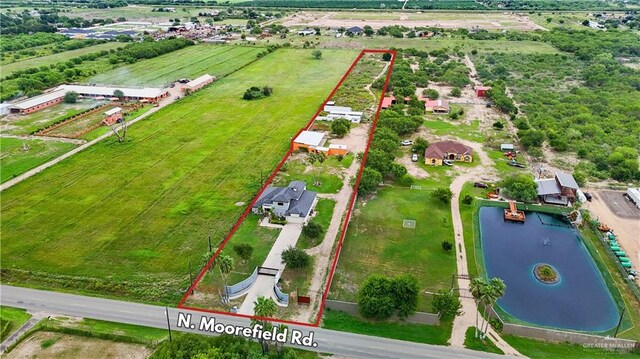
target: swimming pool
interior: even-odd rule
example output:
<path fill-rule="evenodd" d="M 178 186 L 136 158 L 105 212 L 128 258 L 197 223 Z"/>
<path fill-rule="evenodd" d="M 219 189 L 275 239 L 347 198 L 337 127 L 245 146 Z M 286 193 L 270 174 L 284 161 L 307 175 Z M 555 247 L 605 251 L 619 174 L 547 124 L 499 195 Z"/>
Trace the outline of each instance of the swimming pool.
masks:
<path fill-rule="evenodd" d="M 615 327 L 619 318 L 619 313 L 612 296 L 595 264 L 593 259 L 582 242 L 577 231 L 550 215 L 536 212 L 527 212 L 525 224 L 503 221 L 503 208 L 481 207 L 479 211 L 482 249 L 485 268 L 488 277 L 498 277 L 503 279 L 506 285 L 505 295 L 496 303 L 503 311 L 521 321 L 541 326 L 591 332 L 602 332 Z M 547 264 L 558 272 L 558 282 L 550 284 L 541 282 L 534 274 L 534 267 L 539 264 Z"/>

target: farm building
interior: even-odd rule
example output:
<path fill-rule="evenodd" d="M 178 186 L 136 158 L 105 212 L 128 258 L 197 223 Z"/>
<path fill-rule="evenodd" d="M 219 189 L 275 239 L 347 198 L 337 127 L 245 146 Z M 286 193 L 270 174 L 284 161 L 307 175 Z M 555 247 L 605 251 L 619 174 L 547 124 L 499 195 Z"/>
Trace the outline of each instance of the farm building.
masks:
<path fill-rule="evenodd" d="M 27 114 L 35 112 L 48 107 L 62 102 L 65 94 L 65 93 L 69 91 L 64 90 L 60 90 L 56 89 L 57 90 L 41 95 L 40 95 L 12 105 L 11 108 L 11 113 L 16 113 Z"/>
<path fill-rule="evenodd" d="M 444 161 L 454 161 L 473 162 L 473 152 L 472 148 L 458 142 L 449 140 L 445 141 L 432 143 L 425 151 L 425 164 L 432 165 L 443 165 Z"/>
<path fill-rule="evenodd" d="M 313 131 L 302 131 L 298 137 L 294 140 L 293 147 L 293 151 L 303 150 L 312 153 L 323 153 L 328 156 L 337 155 L 346 155 L 348 152 L 348 147 L 345 145 L 335 144 L 331 144 L 327 147 L 323 146 L 326 141 L 324 133 Z"/>
<path fill-rule="evenodd" d="M 102 122 L 105 125 L 110 126 L 122 120 L 123 118 L 123 113 L 122 108 L 118 107 L 115 107 L 103 113 L 105 117 Z"/>
<path fill-rule="evenodd" d="M 212 76 L 208 74 L 205 74 L 187 83 L 182 87 L 182 91 L 184 92 L 188 90 L 191 92 L 194 92 L 211 83 L 215 81 L 215 77 Z"/>
<path fill-rule="evenodd" d="M 287 187 L 278 187 L 268 186 L 253 205 L 252 212 L 257 214 L 262 213 L 272 213 L 277 216 L 284 217 L 288 222 L 297 223 L 304 223 L 312 212 L 317 202 L 317 193 L 315 192 L 306 190 L 306 183 L 301 181 L 291 181 Z"/>
<path fill-rule="evenodd" d="M 6 115 L 9 114 L 13 105 L 9 103 L 3 103 L 1 104 L 0 105 L 0 116 Z"/>
<path fill-rule="evenodd" d="M 58 90 L 65 90 L 65 92 L 73 91 L 85 97 L 102 97 L 109 98 L 113 97 L 116 90 L 122 91 L 125 100 L 129 101 L 132 100 L 140 100 L 145 99 L 150 102 L 155 102 L 168 96 L 169 92 L 167 90 L 158 88 L 131 88 L 117 87 L 95 86 L 71 85 L 62 85 L 55 89 Z"/>
<path fill-rule="evenodd" d="M 640 188 L 628 188 L 626 192 L 627 197 L 631 200 L 630 201 L 636 205 L 636 207 L 640 209 Z"/>
<path fill-rule="evenodd" d="M 394 104 L 396 104 L 396 100 L 394 96 L 385 96 L 382 101 L 381 108 L 383 109 L 387 109 L 393 105 Z"/>
<path fill-rule="evenodd" d="M 492 87 L 484 86 L 478 86 L 475 88 L 476 96 L 481 97 L 486 97 L 488 96 L 487 92 L 492 89 L 490 88 Z"/>
<path fill-rule="evenodd" d="M 360 35 L 364 32 L 363 28 L 357 27 L 359 26 L 353 26 L 355 27 L 348 28 L 346 31 L 347 34 Z"/>
<path fill-rule="evenodd" d="M 435 114 L 447 114 L 450 112 L 450 108 L 448 102 L 442 99 L 430 100 L 427 99 L 425 105 L 425 109 L 427 112 L 431 112 Z"/>
<path fill-rule="evenodd" d="M 577 191 L 579 190 L 579 186 L 572 175 L 567 173 L 560 172 L 556 173 L 554 178 L 546 179 L 540 179 L 536 180 L 538 198 L 543 202 L 551 204 L 568 205 L 570 202 L 575 200 Z"/>
<path fill-rule="evenodd" d="M 318 116 L 316 119 L 320 121 L 332 121 L 339 118 L 344 118 L 354 123 L 360 123 L 362 119 L 363 112 L 359 111 L 353 111 L 351 107 L 347 107 L 331 105 L 328 104 L 324 106 L 323 111 L 329 113 L 325 116 Z"/>

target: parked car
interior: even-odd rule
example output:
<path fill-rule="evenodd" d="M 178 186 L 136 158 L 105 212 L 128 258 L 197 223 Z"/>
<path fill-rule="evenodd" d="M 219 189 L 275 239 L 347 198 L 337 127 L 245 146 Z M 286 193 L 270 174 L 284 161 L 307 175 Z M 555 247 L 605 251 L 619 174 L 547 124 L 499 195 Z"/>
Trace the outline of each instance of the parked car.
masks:
<path fill-rule="evenodd" d="M 185 84 L 189 82 L 190 80 L 186 78 L 181 78 L 181 79 L 177 81 L 180 83 Z"/>
<path fill-rule="evenodd" d="M 592 195 L 590 193 L 586 192 L 583 193 L 588 202 L 592 201 Z"/>
<path fill-rule="evenodd" d="M 449 166 L 453 166 L 453 161 L 449 160 L 443 160 L 443 162 L 444 164 Z"/>
<path fill-rule="evenodd" d="M 410 140 L 404 140 L 401 142 L 402 146 L 408 146 L 412 145 L 413 142 Z"/>
<path fill-rule="evenodd" d="M 414 153 L 412 156 L 412 160 L 413 162 L 417 162 L 418 160 L 418 155 Z"/>
<path fill-rule="evenodd" d="M 481 188 L 488 188 L 488 185 L 485 184 L 480 182 L 475 182 L 474 185 L 474 187 Z"/>

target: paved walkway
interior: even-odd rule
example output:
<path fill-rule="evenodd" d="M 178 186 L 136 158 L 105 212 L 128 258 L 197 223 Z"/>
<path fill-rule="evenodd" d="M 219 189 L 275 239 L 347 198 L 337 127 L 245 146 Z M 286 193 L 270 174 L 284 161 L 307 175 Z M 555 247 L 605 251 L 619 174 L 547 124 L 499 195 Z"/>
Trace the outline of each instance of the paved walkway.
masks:
<path fill-rule="evenodd" d="M 265 267 L 278 269 L 281 274 L 286 265 L 282 262 L 282 252 L 291 246 L 295 247 L 302 230 L 302 224 L 288 223 L 283 227 L 262 266 Z M 254 304 L 257 298 L 261 296 L 272 298 L 278 303 L 274 293 L 275 277 L 267 275 L 258 275 L 256 280 L 249 289 L 242 304 L 239 309 L 239 314 L 254 315 Z"/>
<path fill-rule="evenodd" d="M 6 349 L 12 345 L 25 333 L 32 328 L 42 319 L 48 316 L 45 312 L 38 312 L 33 314 L 33 316 L 25 323 L 8 337 L 0 344 L 0 354 L 5 352 Z"/>
<path fill-rule="evenodd" d="M 36 174 L 41 172 L 50 167 L 80 152 L 113 135 L 113 131 L 109 131 L 93 140 L 83 144 L 68 152 L 52 160 L 30 170 L 5 182 L 0 185 L 0 192 L 5 190 L 27 179 Z M 127 121 L 127 126 L 130 126 L 169 105 L 172 104 L 180 93 L 177 85 L 175 88 L 169 89 L 171 96 L 168 97 L 160 101 L 158 107 L 154 107 L 140 116 L 130 121 Z"/>

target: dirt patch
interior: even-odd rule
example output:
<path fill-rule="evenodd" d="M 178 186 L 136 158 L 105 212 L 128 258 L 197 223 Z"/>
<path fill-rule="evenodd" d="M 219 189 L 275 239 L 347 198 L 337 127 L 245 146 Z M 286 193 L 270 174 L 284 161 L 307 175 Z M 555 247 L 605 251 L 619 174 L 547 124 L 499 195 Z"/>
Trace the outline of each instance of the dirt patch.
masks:
<path fill-rule="evenodd" d="M 618 240 L 620 246 L 635 263 L 640 263 L 640 241 L 638 241 L 638 234 L 640 231 L 640 210 L 633 208 L 629 201 L 622 196 L 623 192 L 615 191 L 591 191 L 593 198 L 591 202 L 586 202 L 584 206 L 592 213 L 592 217 L 607 225 L 612 228 Z"/>
<path fill-rule="evenodd" d="M 525 16 L 519 16 L 507 13 L 485 14 L 481 16 L 474 14 L 432 13 L 410 14 L 397 12 L 381 14 L 377 13 L 355 12 L 351 13 L 341 12 L 321 12 L 303 11 L 284 18 L 282 24 L 288 27 L 295 26 L 320 27 L 330 27 L 334 28 L 360 26 L 368 25 L 375 29 L 399 24 L 410 28 L 419 27 L 436 27 L 454 29 L 459 28 L 497 30 L 507 29 L 527 31 L 531 31 L 545 28 L 535 23 Z"/>
<path fill-rule="evenodd" d="M 49 332 L 38 332 L 25 340 L 5 356 L 7 359 L 48 358 L 114 358 L 137 359 L 147 358 L 152 352 L 152 350 L 142 345 L 116 342 Z"/>

